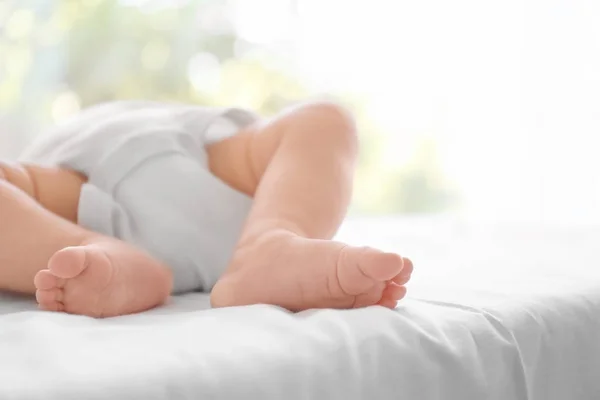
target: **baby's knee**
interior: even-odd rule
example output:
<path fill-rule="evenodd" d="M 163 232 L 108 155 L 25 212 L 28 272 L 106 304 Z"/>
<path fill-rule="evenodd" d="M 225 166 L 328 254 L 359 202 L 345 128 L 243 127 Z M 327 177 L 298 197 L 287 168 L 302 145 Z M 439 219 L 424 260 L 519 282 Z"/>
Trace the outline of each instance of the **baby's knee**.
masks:
<path fill-rule="evenodd" d="M 340 104 L 334 102 L 318 101 L 307 103 L 301 106 L 299 112 L 306 117 L 309 117 L 329 127 L 333 127 L 349 131 L 350 134 L 354 134 L 356 130 L 356 123 L 351 111 Z"/>
<path fill-rule="evenodd" d="M 313 134 L 322 139 L 329 137 L 333 143 L 348 145 L 351 149 L 358 147 L 358 139 L 355 119 L 350 111 L 338 103 L 321 101 L 308 103 L 300 107 L 297 115 L 304 123 L 310 125 L 312 129 L 307 129 L 304 134 Z M 324 144 L 328 141 L 323 141 Z"/>

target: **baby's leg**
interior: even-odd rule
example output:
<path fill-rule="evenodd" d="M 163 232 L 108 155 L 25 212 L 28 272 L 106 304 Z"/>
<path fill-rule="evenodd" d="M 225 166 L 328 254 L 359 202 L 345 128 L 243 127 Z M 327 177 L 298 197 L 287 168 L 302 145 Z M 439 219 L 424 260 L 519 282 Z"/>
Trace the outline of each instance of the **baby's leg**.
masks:
<path fill-rule="evenodd" d="M 0 290 L 35 294 L 42 309 L 67 312 L 92 316 L 109 316 L 141 311 L 159 304 L 169 295 L 171 278 L 167 269 L 142 252 L 122 242 L 88 231 L 65 219 L 76 217 L 79 188 L 85 179 L 69 171 L 35 167 L 25 168 L 3 164 L 0 169 Z M 52 208 L 63 217 L 49 211 L 42 206 Z"/>
<path fill-rule="evenodd" d="M 312 104 L 297 108 L 261 126 L 254 126 L 234 137 L 210 146 L 208 150 L 211 170 L 233 187 L 255 196 L 255 201 L 230 266 L 213 290 L 211 298 L 214 306 L 227 306 L 260 303 L 276 304 L 292 310 L 323 307 L 348 308 L 378 304 L 392 308 L 405 293 L 404 285 L 408 280 L 412 271 L 412 262 L 395 254 L 364 247 L 356 248 L 328 240 L 334 235 L 345 215 L 351 195 L 353 177 L 358 146 L 353 122 L 345 111 L 331 104 Z"/>
<path fill-rule="evenodd" d="M 0 161 L 0 179 L 7 181 L 19 188 L 39 203 L 46 209 L 72 222 L 77 223 L 77 212 L 81 185 L 87 180 L 84 176 L 74 171 L 59 168 L 43 167 L 4 162 Z"/>

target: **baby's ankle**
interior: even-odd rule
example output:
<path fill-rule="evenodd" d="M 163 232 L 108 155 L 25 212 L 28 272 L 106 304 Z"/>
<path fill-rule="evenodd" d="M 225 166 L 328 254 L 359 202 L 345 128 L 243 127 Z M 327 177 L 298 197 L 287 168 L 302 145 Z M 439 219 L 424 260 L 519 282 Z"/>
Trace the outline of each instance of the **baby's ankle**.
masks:
<path fill-rule="evenodd" d="M 239 246 L 243 246 L 267 239 L 290 237 L 307 237 L 305 231 L 296 224 L 283 220 L 264 220 L 266 221 L 252 222 L 247 225 L 238 243 Z"/>

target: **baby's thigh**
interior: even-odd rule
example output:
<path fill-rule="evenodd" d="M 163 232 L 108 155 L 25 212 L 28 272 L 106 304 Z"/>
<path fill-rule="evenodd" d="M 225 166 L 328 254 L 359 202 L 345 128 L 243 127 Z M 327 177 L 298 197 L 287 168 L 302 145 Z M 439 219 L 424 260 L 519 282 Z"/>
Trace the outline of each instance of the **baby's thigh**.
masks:
<path fill-rule="evenodd" d="M 77 222 L 77 212 L 81 187 L 86 182 L 86 177 L 76 172 L 66 169 L 54 167 L 43 167 L 34 165 L 20 164 L 0 161 L 0 179 L 6 180 L 32 197 L 48 210 L 72 222 Z"/>

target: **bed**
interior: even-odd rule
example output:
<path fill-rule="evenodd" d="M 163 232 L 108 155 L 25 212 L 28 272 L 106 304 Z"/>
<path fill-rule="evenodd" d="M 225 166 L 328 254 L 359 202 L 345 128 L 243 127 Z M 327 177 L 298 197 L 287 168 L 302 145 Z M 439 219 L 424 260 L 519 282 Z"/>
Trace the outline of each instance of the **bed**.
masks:
<path fill-rule="evenodd" d="M 399 303 L 395 311 L 377 307 L 355 310 L 311 310 L 295 314 L 267 305 L 211 310 L 205 294 L 194 293 L 171 299 L 167 305 L 146 313 L 103 320 L 37 311 L 31 299 L 2 294 L 0 298 L 0 399 L 12 399 L 340 399 L 503 399 L 555 400 L 600 399 L 600 227 L 520 224 L 477 224 L 451 218 L 418 218 L 355 219 L 345 224 L 338 237 L 351 243 L 375 245 L 412 256 L 416 268 L 407 299 Z"/>

